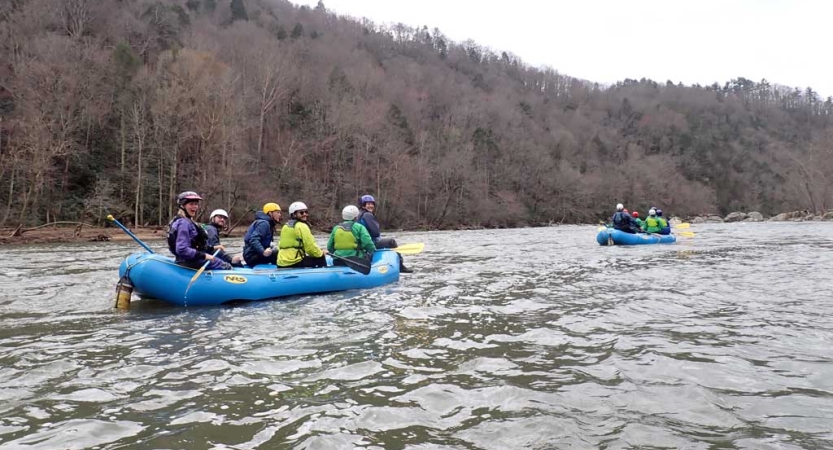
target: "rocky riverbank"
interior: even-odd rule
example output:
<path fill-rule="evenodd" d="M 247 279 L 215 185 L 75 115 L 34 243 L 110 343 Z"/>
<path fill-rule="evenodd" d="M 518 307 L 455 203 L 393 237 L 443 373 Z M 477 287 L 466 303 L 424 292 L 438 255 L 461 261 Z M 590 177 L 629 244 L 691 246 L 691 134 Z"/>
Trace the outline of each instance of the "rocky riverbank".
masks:
<path fill-rule="evenodd" d="M 733 212 L 724 217 L 716 215 L 706 215 L 690 217 L 685 221 L 693 224 L 700 223 L 720 223 L 743 222 L 762 222 L 766 221 L 775 222 L 782 222 L 786 221 L 791 222 L 814 221 L 833 221 L 833 211 L 822 214 L 814 214 L 806 210 L 782 213 L 771 217 L 764 217 L 760 212 Z"/>

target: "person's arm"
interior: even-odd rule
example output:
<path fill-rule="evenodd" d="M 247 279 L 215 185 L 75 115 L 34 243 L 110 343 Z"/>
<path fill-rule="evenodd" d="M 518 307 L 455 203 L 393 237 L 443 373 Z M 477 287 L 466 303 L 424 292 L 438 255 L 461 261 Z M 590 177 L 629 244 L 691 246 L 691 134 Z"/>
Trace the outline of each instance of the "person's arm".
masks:
<path fill-rule="evenodd" d="M 334 227 L 330 235 L 326 246 L 329 253 L 331 253 L 331 254 L 335 252 L 334 243 L 335 234 L 338 227 L 337 225 L 336 227 Z"/>
<path fill-rule="evenodd" d="M 365 227 L 360 224 L 357 224 L 358 231 L 359 237 L 359 247 L 366 252 L 368 256 L 372 256 L 376 249 L 373 241 L 368 231 Z"/>
<path fill-rule="evenodd" d="M 206 259 L 207 254 L 191 247 L 191 241 L 196 235 L 196 230 L 185 220 L 178 220 L 174 226 L 177 227 L 177 236 L 175 246 L 177 256 L 184 260 L 201 260 Z"/>
<path fill-rule="evenodd" d="M 268 232 L 269 224 L 264 221 L 259 221 L 254 228 L 248 242 L 247 242 L 255 253 L 262 256 L 265 250 L 261 242 L 261 236 L 265 236 L 264 232 Z"/>
<path fill-rule="evenodd" d="M 324 255 L 323 251 L 318 247 L 308 226 L 302 222 L 298 222 L 295 226 L 296 231 L 299 235 L 303 243 L 305 253 L 316 258 L 320 257 Z"/>

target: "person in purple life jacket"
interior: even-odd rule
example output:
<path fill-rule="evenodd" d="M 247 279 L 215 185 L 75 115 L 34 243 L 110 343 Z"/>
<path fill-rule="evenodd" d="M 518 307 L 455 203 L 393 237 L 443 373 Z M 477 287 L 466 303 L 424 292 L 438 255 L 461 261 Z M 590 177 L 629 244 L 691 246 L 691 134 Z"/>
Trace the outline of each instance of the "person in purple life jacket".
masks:
<path fill-rule="evenodd" d="M 229 270 L 233 268 L 229 263 L 206 252 L 208 237 L 205 231 L 194 219 L 199 208 L 199 203 L 202 199 L 196 192 L 186 191 L 179 194 L 176 200 L 178 208 L 177 214 L 168 225 L 169 230 L 167 238 L 168 248 L 174 256 L 177 264 L 196 269 L 200 269 L 205 262 L 209 261 L 207 269 L 212 270 Z M 223 251 L 223 246 L 219 245 L 215 248 Z"/>

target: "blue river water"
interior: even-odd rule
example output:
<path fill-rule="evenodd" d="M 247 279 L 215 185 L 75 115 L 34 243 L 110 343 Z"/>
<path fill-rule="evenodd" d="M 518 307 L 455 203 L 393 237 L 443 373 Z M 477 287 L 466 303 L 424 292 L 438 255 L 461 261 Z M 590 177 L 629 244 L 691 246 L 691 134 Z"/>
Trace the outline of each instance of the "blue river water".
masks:
<path fill-rule="evenodd" d="M 694 224 L 695 236 L 662 246 L 602 247 L 595 243 L 596 226 L 396 234 L 398 242 L 425 242 L 425 251 L 406 260 L 416 271 L 395 284 L 376 289 L 209 308 L 177 308 L 149 300 L 134 301 L 129 312 L 112 308 L 119 261 L 139 248 L 132 242 L 0 247 L 0 450 L 17 449 L 561 449 L 680 448 L 691 449 L 833 449 L 833 223 Z M 151 245 L 163 251 L 161 240 Z"/>

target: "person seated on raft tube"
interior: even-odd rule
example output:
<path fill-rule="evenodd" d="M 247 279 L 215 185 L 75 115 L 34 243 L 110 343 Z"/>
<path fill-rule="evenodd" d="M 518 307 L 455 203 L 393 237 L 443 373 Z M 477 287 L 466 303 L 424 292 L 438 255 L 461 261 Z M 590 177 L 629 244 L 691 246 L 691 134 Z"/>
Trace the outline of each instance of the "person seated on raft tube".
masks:
<path fill-rule="evenodd" d="M 371 237 L 365 226 L 355 221 L 359 214 L 359 209 L 354 205 L 348 205 L 342 211 L 343 222 L 335 226 L 332 231 L 327 244 L 327 249 L 330 254 L 346 258 L 358 257 L 366 259 L 370 261 L 376 249 Z M 344 261 L 333 258 L 333 265 L 345 265 Z"/>
<path fill-rule="evenodd" d="M 315 242 L 308 224 L 309 210 L 303 202 L 293 202 L 289 208 L 290 219 L 282 228 L 280 235 L 277 263 L 279 268 L 327 267 L 325 256 L 328 252 L 319 248 Z"/>
<path fill-rule="evenodd" d="M 663 213 L 661 209 L 658 208 L 656 209 L 657 217 L 661 222 L 662 228 L 660 232 L 661 235 L 667 235 L 671 234 L 671 230 L 669 222 L 663 217 Z"/>
<path fill-rule="evenodd" d="M 620 203 L 616 205 L 616 213 L 612 216 L 611 221 L 614 229 L 633 234 L 635 234 L 638 229 L 632 217 L 626 212 L 625 212 L 623 204 Z"/>
<path fill-rule="evenodd" d="M 636 211 L 634 211 L 631 215 L 633 219 L 635 224 L 641 229 L 642 222 L 643 222 L 639 217 L 639 213 Z"/>
<path fill-rule="evenodd" d="M 656 210 L 652 207 L 648 212 L 648 217 L 644 221 L 642 225 L 642 231 L 649 233 L 658 234 L 662 229 L 662 224 L 665 220 L 660 221 L 656 214 Z"/>
<path fill-rule="evenodd" d="M 255 220 L 249 227 L 244 237 L 243 257 L 247 265 L 251 267 L 261 264 L 276 264 L 277 260 L 277 253 L 272 247 L 274 227 L 280 223 L 282 212 L 280 206 L 276 203 L 269 202 L 264 205 L 261 212 L 257 212 L 255 216 Z"/>
<path fill-rule="evenodd" d="M 216 209 L 211 214 L 209 218 L 209 222 L 203 226 L 207 236 L 207 253 L 213 253 L 218 248 L 222 248 L 219 236 L 220 230 L 224 229 L 229 219 L 228 213 L 222 209 Z M 217 257 L 236 267 L 242 267 L 242 255 L 230 255 L 222 249 L 217 255 Z"/>
<path fill-rule="evenodd" d="M 399 247 L 394 238 L 385 238 L 381 237 L 381 228 L 374 215 L 375 209 L 375 199 L 372 195 L 366 194 L 361 196 L 359 200 L 360 212 L 356 221 L 366 227 L 375 245 L 376 249 L 391 248 Z M 399 255 L 400 267 L 400 273 L 412 273 L 413 270 L 405 266 L 402 255 Z"/>
<path fill-rule="evenodd" d="M 173 218 L 169 224 L 169 230 L 167 238 L 168 248 L 174 256 L 177 264 L 196 269 L 200 269 L 205 262 L 210 261 L 206 269 L 213 270 L 229 270 L 233 267 L 227 262 L 219 258 L 214 257 L 211 253 L 206 253 L 208 236 L 203 228 L 193 220 L 199 208 L 199 203 L 202 199 L 196 192 L 186 191 L 179 194 L 176 199 L 178 207 L 177 216 Z M 222 246 L 218 244 L 217 249 L 224 250 Z"/>

